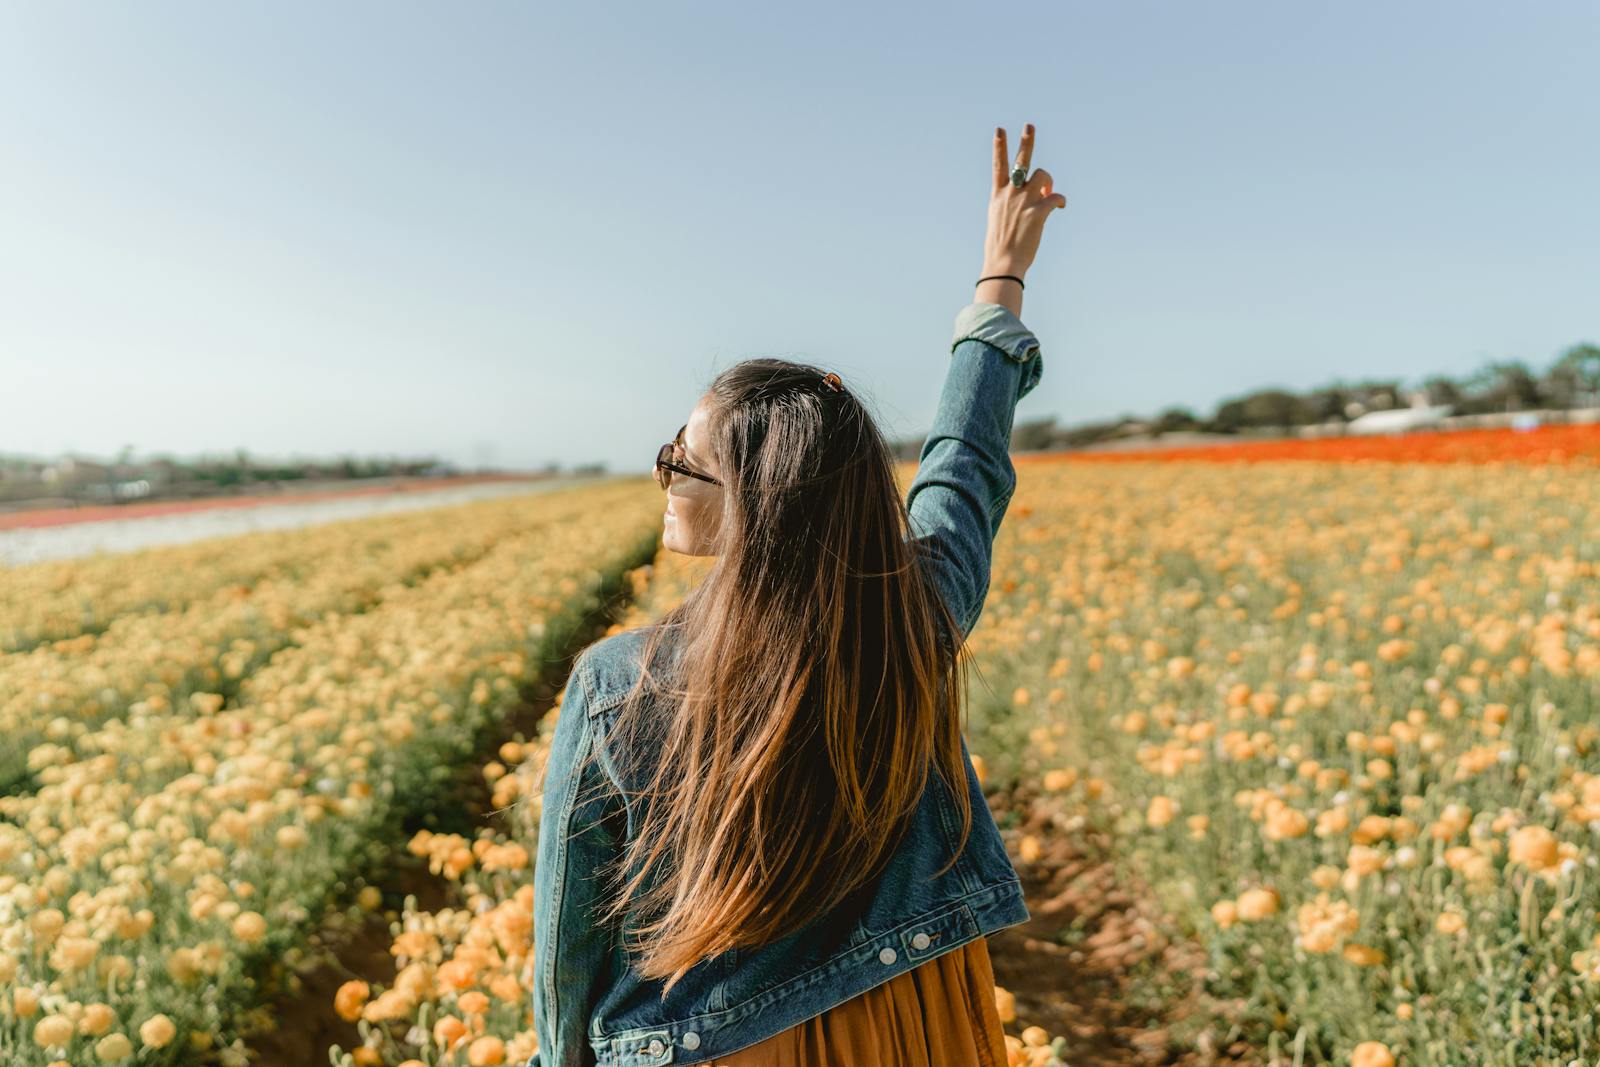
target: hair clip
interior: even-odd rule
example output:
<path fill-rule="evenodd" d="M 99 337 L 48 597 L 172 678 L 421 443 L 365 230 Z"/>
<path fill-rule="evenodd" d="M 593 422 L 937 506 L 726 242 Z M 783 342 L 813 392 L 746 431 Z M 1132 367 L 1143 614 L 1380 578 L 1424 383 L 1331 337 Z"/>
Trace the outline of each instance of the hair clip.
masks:
<path fill-rule="evenodd" d="M 822 377 L 823 384 L 835 392 L 843 392 L 842 381 L 836 373 L 829 372 Z"/>

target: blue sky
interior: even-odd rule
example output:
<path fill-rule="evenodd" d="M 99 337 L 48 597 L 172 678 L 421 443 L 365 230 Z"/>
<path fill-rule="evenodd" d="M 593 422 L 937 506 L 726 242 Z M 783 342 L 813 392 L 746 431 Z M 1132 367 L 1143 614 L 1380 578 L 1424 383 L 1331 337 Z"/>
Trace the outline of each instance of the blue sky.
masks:
<path fill-rule="evenodd" d="M 1016 415 L 1071 423 L 1182 404 L 1204 413 L 1222 398 L 1269 384 L 1301 389 L 1342 377 L 1468 372 L 1490 358 L 1522 358 L 1541 369 L 1570 343 L 1600 340 L 1600 99 L 1592 73 L 1600 6 L 1592 3 L 840 5 L 65 3 L 0 5 L 0 452 L 193 453 L 244 448 L 262 456 L 426 454 L 511 467 L 596 462 L 642 471 L 717 371 L 753 355 L 809 360 L 838 371 L 895 437 L 924 433 L 937 401 L 953 322 L 981 268 L 993 127 L 1038 127 L 1036 158 L 1069 200 L 1049 221 L 1021 312 L 1043 346 L 1045 374 Z"/>

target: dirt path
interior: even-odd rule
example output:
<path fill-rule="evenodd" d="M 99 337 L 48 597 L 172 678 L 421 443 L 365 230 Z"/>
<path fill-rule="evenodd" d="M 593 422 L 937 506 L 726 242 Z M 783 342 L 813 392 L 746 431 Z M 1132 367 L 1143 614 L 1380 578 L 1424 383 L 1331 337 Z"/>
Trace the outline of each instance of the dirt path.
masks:
<path fill-rule="evenodd" d="M 1208 1003 L 1194 978 L 1208 967 L 1203 948 L 1173 935 L 1146 893 L 1117 874 L 1109 858 L 1110 840 L 1087 830 L 1064 832 L 1053 827 L 1045 813 L 1026 818 L 1021 827 L 1043 841 L 1043 854 L 1034 864 L 1014 860 L 1025 889 L 1031 920 L 990 935 L 989 947 L 997 984 L 1015 995 L 1017 1022 L 1006 1027 L 1009 1034 L 1033 1024 L 1067 1039 L 1065 1061 L 1073 1067 L 1174 1064 L 1189 1067 L 1214 1064 L 1260 1065 L 1264 1060 L 1241 1042 L 1221 1049 L 1217 1030 L 1206 1023 L 1224 1007 Z M 1033 810 L 1025 795 L 999 797 L 997 807 Z"/>

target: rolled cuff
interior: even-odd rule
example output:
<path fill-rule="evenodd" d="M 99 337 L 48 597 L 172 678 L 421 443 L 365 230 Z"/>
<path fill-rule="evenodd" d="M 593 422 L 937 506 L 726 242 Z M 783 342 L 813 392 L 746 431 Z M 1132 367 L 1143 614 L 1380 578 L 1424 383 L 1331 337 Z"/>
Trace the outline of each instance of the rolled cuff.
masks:
<path fill-rule="evenodd" d="M 1018 362 L 1023 362 L 1040 353 L 1040 346 L 1036 337 L 1012 311 L 1000 304 L 974 302 L 963 308 L 956 316 L 951 352 L 964 340 L 974 338 L 990 343 Z"/>

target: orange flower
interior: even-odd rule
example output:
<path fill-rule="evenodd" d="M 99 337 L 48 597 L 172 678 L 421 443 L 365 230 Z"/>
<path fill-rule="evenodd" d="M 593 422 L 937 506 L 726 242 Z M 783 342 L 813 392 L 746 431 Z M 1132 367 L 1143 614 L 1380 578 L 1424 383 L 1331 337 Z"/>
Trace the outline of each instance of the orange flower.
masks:
<path fill-rule="evenodd" d="M 342 984 L 337 991 L 334 1000 L 336 1013 L 347 1022 L 354 1022 L 358 1020 L 370 994 L 370 988 L 367 982 L 359 980 L 351 980 Z"/>
<path fill-rule="evenodd" d="M 1395 1067 L 1396 1061 L 1387 1046 L 1380 1042 L 1366 1041 L 1357 1045 L 1351 1056 L 1351 1067 Z"/>
<path fill-rule="evenodd" d="M 1509 846 L 1509 861 L 1527 866 L 1537 871 L 1555 866 L 1559 861 L 1558 843 L 1554 834 L 1546 828 L 1539 826 L 1527 826 L 1515 831 L 1511 836 Z"/>

